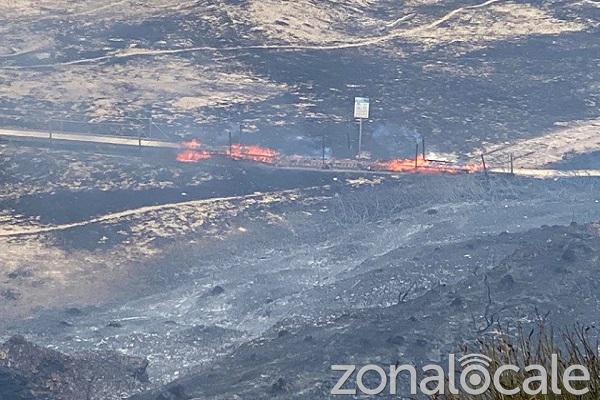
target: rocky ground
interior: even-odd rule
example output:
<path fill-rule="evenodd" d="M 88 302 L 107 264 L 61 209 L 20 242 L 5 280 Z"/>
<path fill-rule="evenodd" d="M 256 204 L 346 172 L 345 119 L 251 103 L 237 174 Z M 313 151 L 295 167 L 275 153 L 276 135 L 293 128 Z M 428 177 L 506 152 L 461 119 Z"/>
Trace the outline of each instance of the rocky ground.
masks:
<path fill-rule="evenodd" d="M 148 362 L 144 359 L 139 359 L 109 352 L 102 353 L 98 352 L 69 356 L 37 346 L 18 336 L 14 336 L 0 347 L 0 399 L 75 399 L 96 399 L 100 400 L 111 398 L 120 393 L 127 393 L 143 387 L 148 380 L 146 369 Z"/>

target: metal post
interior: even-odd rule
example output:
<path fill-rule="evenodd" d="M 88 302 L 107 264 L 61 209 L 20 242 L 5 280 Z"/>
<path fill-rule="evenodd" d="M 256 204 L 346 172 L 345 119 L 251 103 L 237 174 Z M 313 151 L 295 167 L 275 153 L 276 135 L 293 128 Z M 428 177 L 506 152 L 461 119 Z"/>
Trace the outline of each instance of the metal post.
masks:
<path fill-rule="evenodd" d="M 424 162 L 426 158 L 425 142 L 425 138 L 423 137 L 422 137 L 422 158 Z"/>
<path fill-rule="evenodd" d="M 363 120 L 361 117 L 359 120 L 359 134 L 358 149 L 358 153 L 359 157 L 362 151 L 362 143 L 363 125 Z"/>
<path fill-rule="evenodd" d="M 148 138 L 151 138 L 152 124 L 152 116 L 150 116 L 149 119 L 148 134 Z"/>
<path fill-rule="evenodd" d="M 481 155 L 482 164 L 484 171 L 484 172 L 487 177 L 487 168 L 486 163 L 483 152 Z"/>
<path fill-rule="evenodd" d="M 419 168 L 418 167 L 418 163 L 419 149 L 419 144 L 417 141 L 416 145 L 415 162 L 415 169 Z"/>
<path fill-rule="evenodd" d="M 510 155 L 510 171 L 511 175 L 514 175 L 514 157 L 512 152 Z"/>
<path fill-rule="evenodd" d="M 325 165 L 325 158 L 326 154 L 325 153 L 325 135 L 323 132 L 322 137 L 322 162 L 323 168 Z"/>

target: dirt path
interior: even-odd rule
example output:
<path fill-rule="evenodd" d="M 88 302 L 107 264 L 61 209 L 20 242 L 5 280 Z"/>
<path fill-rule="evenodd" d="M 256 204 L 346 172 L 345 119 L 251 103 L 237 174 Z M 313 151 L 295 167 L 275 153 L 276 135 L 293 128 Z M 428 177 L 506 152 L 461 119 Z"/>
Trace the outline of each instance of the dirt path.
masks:
<path fill-rule="evenodd" d="M 458 14 L 466 11 L 485 7 L 499 2 L 502 0 L 489 0 L 483 3 L 471 6 L 466 6 L 458 8 L 448 13 L 444 16 L 426 25 L 408 29 L 395 30 L 386 34 L 355 41 L 340 43 L 317 45 L 261 45 L 220 47 L 204 46 L 179 49 L 154 50 L 144 49 L 129 49 L 104 56 L 69 61 L 65 62 L 49 64 L 42 64 L 26 66 L 2 66 L 0 69 L 25 69 L 48 68 L 93 63 L 118 59 L 145 56 L 150 56 L 169 55 L 203 51 L 210 52 L 226 52 L 235 51 L 258 50 L 296 51 L 309 50 L 334 50 L 366 47 L 383 43 L 402 37 L 409 37 L 437 27 Z"/>
<path fill-rule="evenodd" d="M 46 233 L 62 231 L 94 224 L 108 222 L 130 217 L 134 217 L 158 211 L 162 211 L 170 209 L 177 209 L 185 207 L 196 207 L 211 204 L 235 201 L 250 200 L 254 199 L 264 203 L 278 200 L 288 196 L 292 196 L 299 191 L 295 189 L 278 192 L 270 193 L 260 193 L 244 196 L 224 197 L 165 204 L 150 206 L 127 210 L 115 213 L 111 213 L 98 217 L 74 223 L 35 227 L 22 228 L 12 225 L 4 226 L 0 225 L 0 238 L 37 235 Z M 309 190 L 317 188 L 306 188 Z"/>

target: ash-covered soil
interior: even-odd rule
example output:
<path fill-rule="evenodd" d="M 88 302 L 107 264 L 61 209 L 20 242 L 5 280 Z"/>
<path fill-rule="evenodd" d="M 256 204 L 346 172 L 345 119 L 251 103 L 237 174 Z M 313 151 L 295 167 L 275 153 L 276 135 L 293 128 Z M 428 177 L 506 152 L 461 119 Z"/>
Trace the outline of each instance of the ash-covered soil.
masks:
<path fill-rule="evenodd" d="M 15 181 L 38 177 L 26 198 L 47 199 L 46 184 L 60 184 L 59 192 L 75 206 L 84 193 L 131 200 L 132 209 L 123 209 L 125 203 L 107 201 L 106 209 L 89 208 L 89 215 L 67 213 L 59 206 L 35 219 L 37 207 L 28 207 L 21 218 L 3 219 L 0 238 L 2 271 L 0 305 L 4 317 L 1 336 L 22 335 L 37 345 L 77 358 L 78 353 L 120 354 L 147 361 L 148 380 L 122 390 L 106 382 L 106 400 L 148 391 L 141 399 L 158 399 L 170 390 L 172 398 L 327 398 L 334 378 L 328 365 L 343 362 L 433 362 L 492 331 L 495 323 L 531 323 L 543 315 L 559 328 L 578 322 L 592 325 L 596 319 L 597 297 L 593 289 L 599 244 L 596 231 L 586 224 L 600 219 L 600 200 L 595 179 L 532 180 L 508 176 L 411 174 L 381 177 L 300 173 L 301 187 L 284 191 L 296 173 L 237 164 L 238 172 L 264 189 L 259 181 L 268 177 L 270 192 L 241 192 L 225 199 L 207 196 L 214 181 L 205 178 L 194 185 L 168 179 L 168 187 L 189 194 L 178 200 L 134 187 L 157 186 L 154 176 L 145 174 L 163 161 L 141 158 L 135 162 L 119 157 L 93 157 L 73 151 L 50 149 L 37 153 L 42 165 L 52 161 L 63 182 L 42 174 L 23 147 L 19 157 L 9 143 L 3 149 L 11 158 Z M 60 171 L 68 170 L 70 158 L 77 158 L 90 170 L 122 171 L 135 186 L 108 190 L 91 182 L 76 188 Z M 217 177 L 218 165 L 164 167 L 171 173 Z M 58 384 L 51 395 L 72 400 Z M 7 374 L 19 383 L 23 372 L 10 370 Z M 19 202 L 8 196 L 4 204 Z M 237 169 L 228 165 L 228 175 Z"/>
<path fill-rule="evenodd" d="M 551 322 L 554 327 L 574 326 L 576 321 L 582 321 L 596 338 L 597 310 L 600 300 L 596 294 L 598 281 L 595 277 L 600 251 L 600 240 L 597 234 L 591 235 L 586 226 L 574 224 L 567 227 L 547 226 L 522 233 L 507 233 L 462 242 L 452 245 L 422 248 L 418 255 L 404 249 L 395 251 L 363 264 L 367 272 L 358 273 L 347 281 L 341 280 L 329 287 L 315 290 L 311 297 L 331 306 L 326 314 L 318 317 L 311 315 L 291 315 L 275 325 L 260 338 L 240 346 L 232 355 L 221 359 L 156 391 L 132 397 L 137 400 L 209 398 L 214 399 L 246 398 L 259 399 L 287 398 L 302 399 L 326 399 L 340 376 L 330 371 L 331 365 L 347 364 L 366 365 L 375 363 L 384 366 L 409 363 L 416 365 L 445 362 L 448 354 L 453 354 L 464 344 L 476 349 L 476 338 L 492 333 L 499 325 L 509 324 L 511 332 L 516 332 L 518 323 L 529 324 L 542 320 Z M 337 296 L 327 296 L 325 301 L 317 294 L 334 291 Z M 376 302 L 383 299 L 383 304 L 364 305 L 363 300 Z M 435 276 L 433 283 L 427 281 L 427 274 Z M 407 278 L 417 285 L 407 288 Z M 334 300 L 346 306 L 337 308 Z M 420 265 L 419 272 L 415 273 L 415 264 Z"/>
<path fill-rule="evenodd" d="M 44 146 L 1 141 L 0 158 L 0 340 L 0 400 L 155 399 L 200 399 L 326 398 L 335 380 L 329 365 L 437 361 L 503 326 L 527 325 L 543 319 L 556 328 L 597 323 L 599 239 L 600 197 L 596 178 L 539 180 L 481 174 L 376 176 L 330 172 L 285 171 L 215 159 L 196 165 L 175 164 L 174 154 L 72 146 Z M 193 136 L 210 145 L 227 145 L 229 129 L 237 143 L 269 145 L 282 153 L 321 156 L 322 144 L 335 157 L 353 157 L 357 150 L 357 127 L 351 116 L 354 96 L 370 96 L 372 116 L 365 124 L 364 146 L 376 158 L 414 157 L 415 141 L 425 137 L 429 158 L 479 160 L 480 153 L 494 151 L 487 159 L 489 167 L 504 166 L 512 154 L 518 167 L 592 168 L 597 163 L 600 92 L 599 2 L 550 0 L 544 2 L 392 0 L 280 1 L 266 0 L 122 1 L 13 0 L 0 3 L 0 125 L 27 129 L 141 136 L 173 140 Z"/>
<path fill-rule="evenodd" d="M 147 360 L 128 356 L 113 352 L 81 353 L 69 356 L 34 345 L 20 336 L 15 336 L 0 346 L 0 399 L 8 399 L 93 399 L 102 400 L 115 397 L 117 393 L 127 393 L 143 387 L 148 379 L 146 372 Z"/>

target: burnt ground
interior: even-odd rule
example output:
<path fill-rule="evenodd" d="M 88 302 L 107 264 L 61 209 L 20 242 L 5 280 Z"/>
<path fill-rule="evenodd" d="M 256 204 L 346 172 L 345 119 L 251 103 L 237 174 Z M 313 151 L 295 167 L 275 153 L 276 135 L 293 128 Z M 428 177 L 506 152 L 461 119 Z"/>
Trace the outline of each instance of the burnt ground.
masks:
<path fill-rule="evenodd" d="M 8 340 L 0 352 L 0 399 L 119 399 L 139 394 L 138 399 L 326 398 L 334 379 L 328 366 L 334 363 L 437 361 L 477 338 L 495 332 L 490 322 L 532 324 L 544 315 L 555 328 L 596 324 L 598 241 L 585 224 L 600 220 L 597 179 L 533 180 L 507 177 L 406 175 L 377 178 L 356 175 L 300 173 L 212 161 L 191 167 L 175 164 L 170 155 L 37 147 L 1 142 L 0 155 L 0 338 Z M 197 137 L 213 146 L 225 144 L 230 129 L 236 141 L 269 145 L 285 153 L 320 155 L 322 141 L 339 158 L 356 154 L 356 126 L 351 114 L 353 96 L 370 96 L 373 116 L 365 125 L 365 148 L 379 157 L 413 156 L 415 140 L 424 136 L 433 155 L 457 159 L 490 147 L 508 145 L 527 153 L 520 140 L 541 138 L 541 150 L 561 154 L 574 150 L 557 168 L 593 167 L 599 103 L 598 2 L 376 1 L 341 0 L 336 2 L 251 0 L 45 1 L 43 7 L 27 0 L 0 3 L 0 124 L 5 127 L 130 135 L 149 135 L 147 118 L 153 117 L 152 137 L 166 138 Z"/>
<path fill-rule="evenodd" d="M 148 379 L 146 372 L 148 362 L 144 359 L 130 357 L 111 352 L 82 353 L 70 356 L 34 345 L 20 336 L 14 336 L 0 347 L 0 399 L 27 399 L 42 398 L 65 399 L 69 398 L 102 399 L 109 398 L 117 393 L 130 392 L 143 387 Z"/>
<path fill-rule="evenodd" d="M 0 48 L 0 77 L 11 84 L 0 90 L 0 121 L 4 126 L 137 135 L 149 133 L 144 121 L 122 119 L 153 117 L 157 137 L 197 136 L 213 145 L 227 142 L 226 128 L 239 137 L 241 123 L 243 140 L 271 146 L 287 153 L 319 154 L 322 135 L 336 156 L 355 155 L 357 126 L 351 115 L 354 96 L 369 96 L 372 100 L 372 118 L 365 126 L 365 148 L 383 158 L 413 153 L 415 136 L 426 136 L 432 151 L 462 155 L 495 144 L 543 135 L 571 122 L 598 119 L 598 32 L 599 10 L 594 2 L 537 1 L 489 5 L 477 9 L 475 1 L 456 1 L 433 4 L 427 1 L 376 1 L 367 3 L 345 0 L 332 4 L 306 1 L 281 5 L 251 0 L 241 2 L 205 0 L 183 5 L 173 1 L 142 4 L 125 1 L 114 7 L 92 0 L 69 9 L 61 0 L 51 0 L 45 9 L 34 12 L 25 7 L 6 5 L 5 32 Z M 390 40 L 354 48 L 334 47 L 368 38 L 384 38 L 392 33 Z M 436 22 L 455 10 L 461 11 L 431 30 L 411 31 Z M 197 47 L 198 51 L 176 52 Z M 100 125 L 80 123 L 89 120 Z"/>
<path fill-rule="evenodd" d="M 406 260 L 407 251 L 394 251 L 379 259 L 366 263 L 370 271 L 339 282 L 324 290 L 314 290 L 313 296 L 320 292 L 329 292 L 325 304 L 347 304 L 341 311 L 332 305 L 326 314 L 318 317 L 288 317 L 277 324 L 260 338 L 241 346 L 231 356 L 212 363 L 195 373 L 180 379 L 157 391 L 139 396 L 133 399 L 248 398 L 256 399 L 287 398 L 304 399 L 329 398 L 330 391 L 339 376 L 329 370 L 332 364 L 366 365 L 374 363 L 384 366 L 408 363 L 418 365 L 434 362 L 446 362 L 447 355 L 457 352 L 459 346 L 465 344 L 476 350 L 475 338 L 490 334 L 498 326 L 509 325 L 509 332 L 516 332 L 518 322 L 551 321 L 553 327 L 573 326 L 575 321 L 581 321 L 593 331 L 592 336 L 598 337 L 596 312 L 599 300 L 595 294 L 598 283 L 593 273 L 598 267 L 600 239 L 589 234 L 584 226 L 574 224 L 569 227 L 545 227 L 518 234 L 508 234 L 472 240 L 449 246 L 423 248 L 421 253 Z M 439 278 L 427 290 L 422 288 L 423 280 L 417 278 L 406 263 L 421 265 L 419 275 L 425 275 L 424 270 Z M 417 284 L 416 288 L 406 292 L 407 274 Z M 494 263 L 481 263 L 490 253 L 498 257 Z M 365 300 L 388 305 L 383 307 L 363 304 Z M 388 284 L 372 286 L 375 282 Z"/>
<path fill-rule="evenodd" d="M 20 183 L 18 176 L 10 174 L 10 164 L 21 157 L 23 151 L 33 157 L 24 167 L 36 169 L 29 181 L 36 184 L 36 178 L 40 180 L 59 178 L 53 169 L 60 168 L 59 162 L 43 155 L 53 151 L 43 146 L 39 147 L 30 146 L 16 154 L 6 154 L 0 163 L 3 168 L 2 179 L 6 188 L 17 188 L 24 193 L 9 192 L 5 190 L 0 200 L 0 209 L 25 218 L 34 218 L 42 224 L 66 224 L 97 216 L 140 207 L 180 202 L 192 199 L 197 200 L 250 195 L 257 192 L 265 192 L 335 184 L 330 174 L 320 172 L 283 170 L 279 171 L 225 159 L 208 160 L 202 166 L 181 164 L 175 161 L 175 152 L 133 152 L 100 147 L 100 156 L 86 145 L 73 148 L 79 163 L 92 163 L 97 160 L 101 163 L 105 151 L 121 165 L 113 170 L 99 169 L 87 175 L 79 171 L 81 175 L 78 187 L 62 185 L 58 182 L 48 182 L 53 186 L 42 187 L 42 192 L 25 193 L 27 186 Z M 119 180 L 130 170 L 136 171 L 138 180 L 144 181 L 136 187 L 136 182 L 124 182 Z M 88 190 L 87 186 L 98 185 L 99 181 L 109 186 L 106 191 Z M 85 207 L 77 206 L 85 203 Z"/>
<path fill-rule="evenodd" d="M 174 398 L 327 398 L 333 378 L 328 366 L 336 362 L 373 361 L 382 363 L 435 361 L 492 331 L 490 319 L 505 324 L 532 323 L 542 314 L 558 329 L 579 322 L 592 325 L 596 322 L 594 278 L 599 242 L 584 224 L 600 219 L 597 179 L 530 180 L 516 177 L 471 175 L 404 175 L 379 179 L 328 173 L 315 182 L 308 173 L 301 189 L 255 193 L 226 200 L 206 199 L 202 188 L 211 189 L 215 168 L 212 164 L 166 168 L 187 175 L 185 182 L 199 175 L 195 190 L 171 177 L 157 180 L 147 173 L 162 164 L 156 160 L 77 155 L 85 168 L 115 172 L 114 189 L 99 190 L 88 184 L 73 186 L 81 177 L 57 173 L 51 177 L 32 165 L 25 147 L 23 157 L 12 156 L 7 165 L 54 188 L 35 185 L 29 193 L 72 193 L 71 201 L 98 193 L 108 199 L 106 209 L 89 208 L 89 215 L 63 215 L 62 207 L 56 208 L 54 219 L 38 220 L 33 206 L 22 216 L 3 220 L 2 231 L 54 229 L 2 238 L 4 274 L 0 303 L 3 313 L 2 336 L 23 335 L 34 343 L 69 354 L 100 351 L 147 359 L 149 381 L 123 391 L 129 395 L 150 388 L 141 398 L 163 398 L 158 393 L 173 387 Z M 67 172 L 76 153 L 53 149 L 37 154 L 40 163 L 52 162 L 57 171 Z M 250 182 L 266 176 L 285 187 L 290 173 L 243 167 Z M 144 185 L 188 192 L 182 203 L 170 197 L 150 197 L 159 191 L 139 190 Z M 149 204 L 152 209 L 111 207 L 125 197 L 137 207 Z M 76 227 L 57 223 L 89 221 Z M 15 148 L 8 144 L 4 149 L 8 156 Z M 104 398 L 120 398 L 114 390 Z M 142 195 L 147 203 L 135 203 Z"/>

